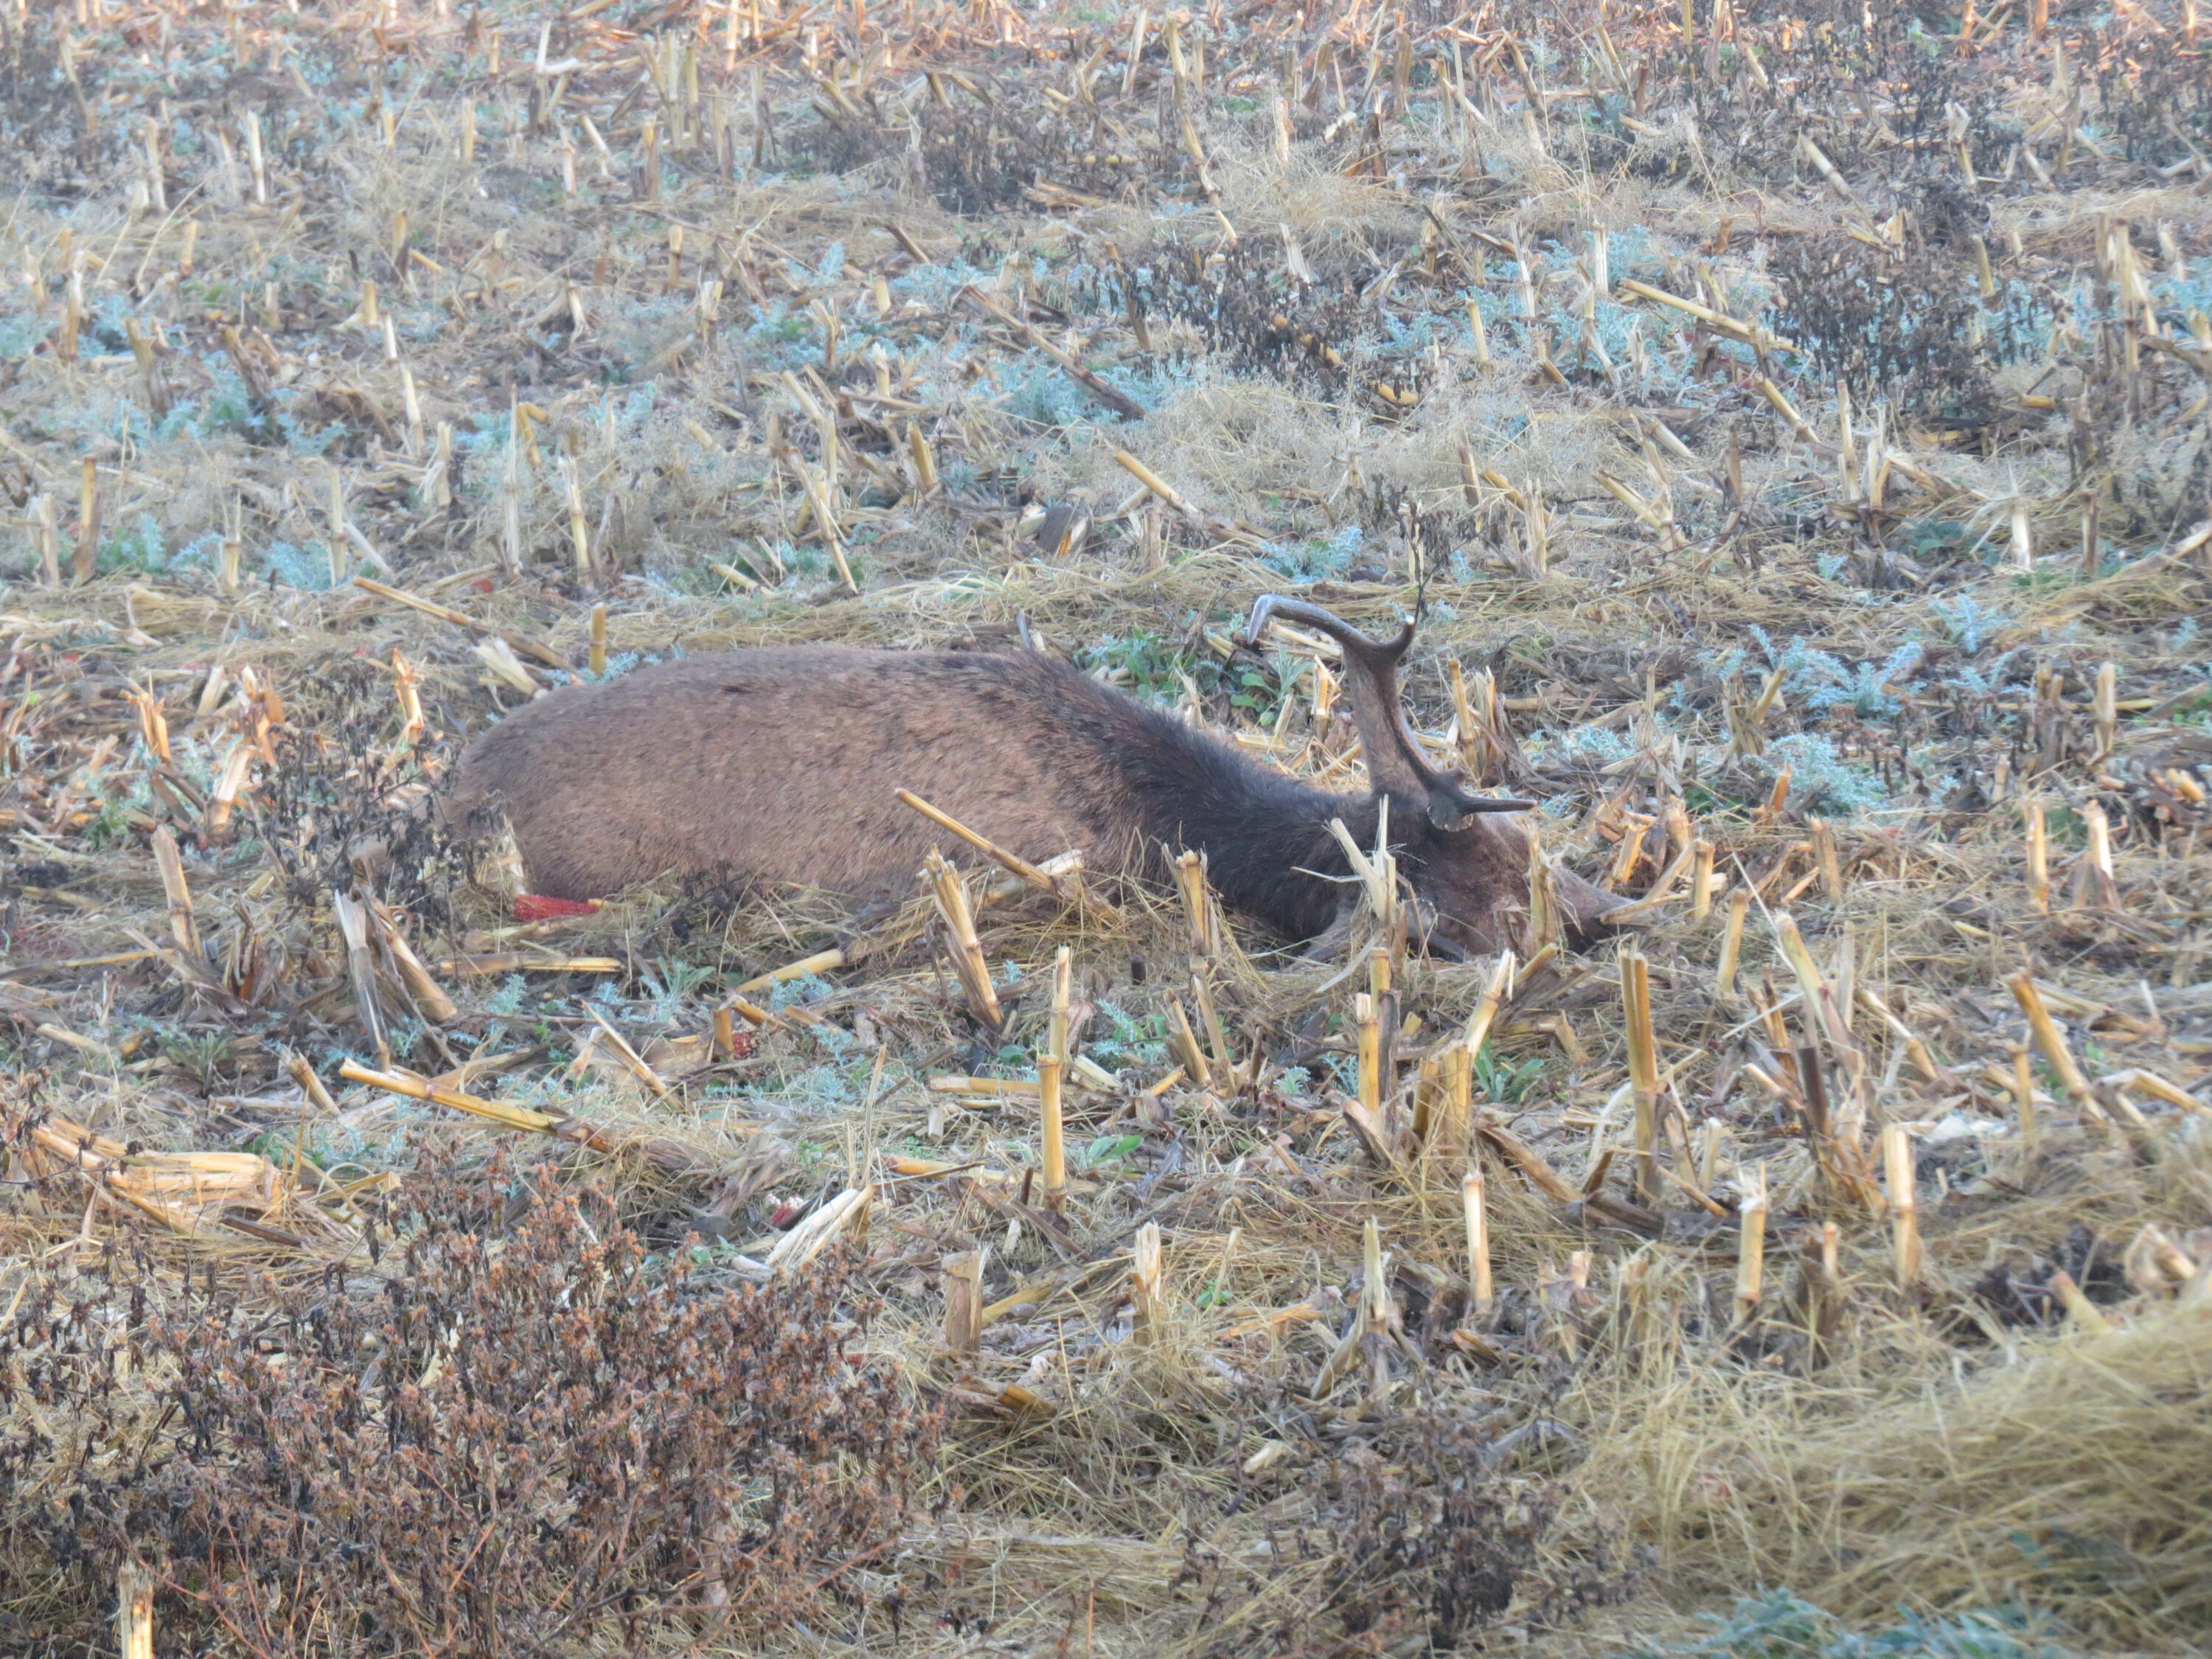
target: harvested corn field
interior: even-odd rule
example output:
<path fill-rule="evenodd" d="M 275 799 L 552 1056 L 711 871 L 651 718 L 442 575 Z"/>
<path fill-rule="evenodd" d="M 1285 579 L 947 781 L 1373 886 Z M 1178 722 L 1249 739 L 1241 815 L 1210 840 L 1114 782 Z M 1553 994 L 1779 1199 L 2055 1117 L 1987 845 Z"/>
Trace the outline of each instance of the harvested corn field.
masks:
<path fill-rule="evenodd" d="M 2193 0 L 1835 4 L 1130 6 L 926 0 L 17 0 L 0 4 L 0 1650 L 36 1656 L 1088 1655 L 1267 1659 L 1454 1652 L 1738 1655 L 2199 1653 L 2212 1608 L 2212 28 Z M 1358 801 L 1408 768 L 1526 802 L 1527 849 L 1462 951 L 1379 809 L 1322 843 L 1344 902 L 1319 941 L 1278 937 L 1233 902 L 1224 855 L 1160 844 L 1149 880 L 921 796 L 849 805 L 930 827 L 937 848 L 888 902 L 694 868 L 589 899 L 532 888 L 525 839 L 438 811 L 466 744 L 524 705 L 714 650 L 795 643 L 1049 655 L 1272 766 Z M 708 742 L 781 799 L 811 730 L 729 723 Z M 642 823 L 657 809 L 553 750 L 541 794 Z M 976 774 L 1048 769 L 984 707 L 949 741 Z M 1413 647 L 1377 694 L 1358 639 L 1316 613 Z M 695 786 L 698 738 L 666 746 L 668 799 Z"/>

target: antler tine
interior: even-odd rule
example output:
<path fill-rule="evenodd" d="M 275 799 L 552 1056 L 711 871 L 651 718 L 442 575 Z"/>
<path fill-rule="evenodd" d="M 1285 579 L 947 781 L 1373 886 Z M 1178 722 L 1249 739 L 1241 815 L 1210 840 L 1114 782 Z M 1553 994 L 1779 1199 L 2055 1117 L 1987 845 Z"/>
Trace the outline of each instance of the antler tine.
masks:
<path fill-rule="evenodd" d="M 1326 609 L 1309 602 L 1269 593 L 1256 599 L 1246 631 L 1247 642 L 1256 646 L 1272 621 L 1279 620 L 1316 629 L 1335 640 L 1350 654 L 1358 656 L 1362 668 L 1393 670 L 1410 647 L 1414 635 L 1414 625 L 1409 619 L 1395 641 L 1380 641 Z"/>
<path fill-rule="evenodd" d="M 1395 641 L 1377 641 L 1322 607 L 1271 593 L 1256 601 L 1247 631 L 1248 641 L 1256 646 L 1272 621 L 1282 620 L 1313 628 L 1334 638 L 1342 648 L 1346 694 L 1359 734 L 1371 789 L 1427 800 L 1439 779 L 1407 732 L 1396 688 L 1396 667 L 1413 641 L 1413 626 L 1409 621 Z"/>
<path fill-rule="evenodd" d="M 1473 813 L 1527 811 L 1533 802 L 1477 797 L 1462 787 L 1460 775 L 1439 773 L 1427 760 L 1406 718 L 1396 685 L 1396 667 L 1412 645 L 1415 629 L 1410 619 L 1394 641 L 1378 641 L 1321 606 L 1271 593 L 1256 600 L 1246 631 L 1247 643 L 1257 647 L 1272 621 L 1281 620 L 1316 629 L 1337 641 L 1344 653 L 1346 693 L 1359 733 L 1372 790 L 1404 794 L 1425 803 L 1431 817 L 1441 824 L 1455 824 Z"/>

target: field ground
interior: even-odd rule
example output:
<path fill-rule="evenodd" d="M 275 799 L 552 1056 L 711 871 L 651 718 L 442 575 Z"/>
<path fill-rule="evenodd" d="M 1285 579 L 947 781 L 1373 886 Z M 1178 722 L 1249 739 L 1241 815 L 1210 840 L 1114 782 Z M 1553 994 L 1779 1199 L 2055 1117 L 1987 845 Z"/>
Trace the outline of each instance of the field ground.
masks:
<path fill-rule="evenodd" d="M 1121 6 L 491 0 L 0 5 L 0 505 L 6 1179 L 0 1214 L 0 1649 L 27 1654 L 1074 1653 L 1227 1658 L 1420 1652 L 2196 1653 L 2212 1620 L 2212 63 L 2195 2 L 1886 4 Z M 1492 788 L 1540 799 L 1544 854 L 1638 902 L 1626 941 L 1567 950 L 1533 914 L 1504 961 L 1424 958 L 1375 888 L 1349 957 L 1314 963 L 1221 920 L 1205 896 L 969 872 L 980 976 L 926 891 L 888 921 L 815 894 L 653 888 L 571 917 L 519 897 L 501 848 L 454 844 L 416 812 L 470 735 L 546 686 L 765 641 L 1046 648 L 1340 787 L 1364 775 L 1325 641 L 1239 633 L 1267 592 L 1300 594 L 1379 632 L 1419 612 L 1406 692 L 1421 738 Z M 1068 1191 L 1055 1208 L 1041 1126 L 1057 1070 Z"/>

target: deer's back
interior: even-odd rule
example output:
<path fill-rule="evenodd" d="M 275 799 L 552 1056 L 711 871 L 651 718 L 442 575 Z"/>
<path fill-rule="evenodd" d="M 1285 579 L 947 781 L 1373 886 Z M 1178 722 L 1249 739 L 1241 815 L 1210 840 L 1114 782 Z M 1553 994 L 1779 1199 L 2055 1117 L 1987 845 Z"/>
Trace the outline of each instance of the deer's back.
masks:
<path fill-rule="evenodd" d="M 896 798 L 905 787 L 1000 843 L 1033 860 L 1077 848 L 1095 868 L 1121 866 L 1139 849 L 1128 753 L 1181 729 L 1063 663 L 1035 653 L 906 653 L 811 646 L 759 648 L 687 659 L 638 671 L 603 687 L 562 689 L 519 710 L 471 744 L 463 758 L 454 797 L 463 807 L 504 806 L 533 890 L 552 896 L 594 897 L 662 873 L 714 874 L 873 895 L 907 890 L 927 848 L 954 844 Z"/>

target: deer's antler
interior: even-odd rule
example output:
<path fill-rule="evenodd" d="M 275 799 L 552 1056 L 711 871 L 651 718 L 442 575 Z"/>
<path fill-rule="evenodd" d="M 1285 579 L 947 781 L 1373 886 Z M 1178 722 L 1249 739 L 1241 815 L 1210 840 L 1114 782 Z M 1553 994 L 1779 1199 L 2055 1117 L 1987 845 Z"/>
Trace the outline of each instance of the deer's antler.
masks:
<path fill-rule="evenodd" d="M 1257 647 L 1271 622 L 1280 620 L 1315 629 L 1336 641 L 1343 653 L 1346 690 L 1361 741 L 1371 789 L 1425 801 L 1431 822 L 1444 829 L 1458 828 L 1474 814 L 1529 811 L 1534 804 L 1522 799 L 1478 796 L 1467 790 L 1465 774 L 1440 772 L 1428 762 L 1405 716 L 1397 686 L 1397 668 L 1414 638 L 1414 624 L 1409 620 L 1394 641 L 1378 641 L 1322 607 L 1272 593 L 1257 599 L 1246 629 L 1247 642 Z"/>

